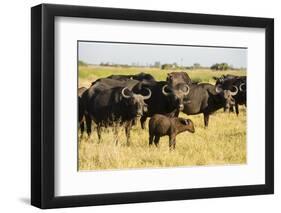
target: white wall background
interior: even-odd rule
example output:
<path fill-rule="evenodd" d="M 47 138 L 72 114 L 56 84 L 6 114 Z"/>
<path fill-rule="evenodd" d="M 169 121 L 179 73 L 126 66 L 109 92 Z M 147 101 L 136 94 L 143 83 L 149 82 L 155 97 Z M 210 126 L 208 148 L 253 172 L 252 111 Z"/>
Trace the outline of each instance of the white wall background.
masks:
<path fill-rule="evenodd" d="M 1 170 L 0 181 L 0 208 L 1 212 L 38 212 L 39 210 L 29 205 L 30 189 L 30 7 L 43 2 L 35 0 L 23 1 L 10 0 L 1 2 L 0 23 L 1 29 L 0 38 L 0 51 L 1 57 L 0 76 L 0 89 L 1 93 L 0 112 L 0 128 L 1 132 L 0 137 L 1 144 L 0 155 L 0 166 Z M 281 134 L 279 129 L 281 126 L 280 116 L 281 110 L 281 98 L 280 94 L 281 86 L 276 83 L 275 86 L 275 164 L 275 195 L 195 200 L 189 201 L 181 201 L 154 203 L 107 206 L 51 210 L 58 212 L 90 212 L 94 211 L 105 212 L 147 212 L 151 211 L 160 212 L 168 212 L 172 211 L 181 212 L 225 212 L 229 213 L 236 212 L 278 212 L 279 207 L 281 210 L 281 170 L 280 166 L 281 158 L 280 144 Z M 268 17 L 275 18 L 275 82 L 281 81 L 281 76 L 280 71 L 281 65 L 278 59 L 281 53 L 281 47 L 280 43 L 281 33 L 281 17 L 279 1 L 275 0 L 253 1 L 237 0 L 233 1 L 217 0 L 208 1 L 198 0 L 194 1 L 182 0 L 133 0 L 121 0 L 117 1 L 111 0 L 104 1 L 100 0 L 82 0 L 78 1 L 72 0 L 62 0 L 54 1 L 45 0 L 44 3 L 50 3 L 113 7 L 188 12 L 233 15 Z"/>

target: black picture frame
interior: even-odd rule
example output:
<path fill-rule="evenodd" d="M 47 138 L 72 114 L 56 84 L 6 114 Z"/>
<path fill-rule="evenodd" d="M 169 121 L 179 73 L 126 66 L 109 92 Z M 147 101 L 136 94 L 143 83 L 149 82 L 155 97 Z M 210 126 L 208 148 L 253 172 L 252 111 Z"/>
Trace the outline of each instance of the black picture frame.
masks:
<path fill-rule="evenodd" d="M 155 11 L 139 10 L 119 9 L 96 7 L 74 6 L 46 4 L 42 4 L 31 8 L 31 204 L 43 209 L 52 208 L 114 204 L 148 202 L 176 200 L 204 198 L 216 198 L 220 197 L 270 194 L 274 193 L 274 20 L 269 18 L 244 17 L 201 14 Z M 154 22 L 191 24 L 244 27 L 257 28 L 264 28 L 266 33 L 265 64 L 266 75 L 265 82 L 266 106 L 265 113 L 266 117 L 265 140 L 265 184 L 257 185 L 235 186 L 231 186 L 208 188 L 167 190 L 123 193 L 101 194 L 64 196 L 56 197 L 54 194 L 55 184 L 54 157 L 54 130 L 55 114 L 54 60 L 54 21 L 57 16 L 69 17 L 92 18 Z"/>

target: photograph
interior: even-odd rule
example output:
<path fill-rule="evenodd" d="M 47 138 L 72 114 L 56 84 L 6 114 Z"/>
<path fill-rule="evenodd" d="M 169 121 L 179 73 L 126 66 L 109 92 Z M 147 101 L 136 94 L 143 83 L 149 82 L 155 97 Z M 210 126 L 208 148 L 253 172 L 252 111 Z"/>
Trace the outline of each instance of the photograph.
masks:
<path fill-rule="evenodd" d="M 209 46 L 196 45 L 133 43 L 101 41 L 87 41 L 79 40 L 77 44 L 77 70 L 78 74 L 77 97 L 77 117 L 78 123 L 77 140 L 78 152 L 77 167 L 79 171 L 134 169 L 198 166 L 225 166 L 247 164 L 247 47 Z"/>

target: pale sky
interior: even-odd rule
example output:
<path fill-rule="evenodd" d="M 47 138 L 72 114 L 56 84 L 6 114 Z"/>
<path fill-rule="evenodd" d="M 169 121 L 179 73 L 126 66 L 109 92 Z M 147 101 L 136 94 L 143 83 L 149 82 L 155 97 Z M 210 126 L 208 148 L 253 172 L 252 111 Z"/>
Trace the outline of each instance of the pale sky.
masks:
<path fill-rule="evenodd" d="M 155 61 L 160 61 L 161 64 L 176 62 L 178 65 L 189 66 L 193 65 L 194 63 L 198 63 L 202 66 L 210 66 L 216 63 L 220 63 L 225 62 L 237 68 L 243 67 L 247 68 L 247 48 L 235 48 L 213 47 L 183 46 L 152 45 L 142 44 L 114 43 L 84 42 L 78 42 L 78 49 L 79 59 L 90 64 L 98 64 L 107 62 L 119 64 L 126 64 L 130 65 L 133 63 L 137 63 L 140 65 L 147 65 L 154 64 Z"/>

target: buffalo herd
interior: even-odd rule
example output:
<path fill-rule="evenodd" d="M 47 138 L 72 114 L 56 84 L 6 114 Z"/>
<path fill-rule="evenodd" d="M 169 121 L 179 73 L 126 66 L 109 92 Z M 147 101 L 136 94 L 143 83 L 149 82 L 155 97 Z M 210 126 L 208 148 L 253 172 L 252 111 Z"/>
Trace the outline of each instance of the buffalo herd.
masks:
<path fill-rule="evenodd" d="M 183 131 L 195 132 L 192 121 L 188 119 L 177 118 L 180 112 L 189 115 L 203 114 L 205 128 L 209 122 L 209 116 L 216 111 L 222 108 L 226 111 L 234 112 L 234 108 L 237 115 L 239 114 L 239 105 L 246 105 L 246 76 L 224 75 L 218 78 L 214 76 L 215 85 L 207 83 L 198 83 L 193 81 L 186 72 L 172 72 L 167 75 L 166 81 L 157 81 L 152 75 L 145 73 L 141 73 L 134 75 L 112 75 L 105 78 L 101 78 L 93 82 L 89 88 L 82 87 L 78 89 L 78 121 L 82 138 L 85 127 L 85 122 L 88 135 L 90 136 L 92 129 L 92 121 L 96 124 L 98 139 L 100 141 L 103 127 L 113 127 L 115 134 L 114 142 L 118 144 L 118 132 L 121 126 L 124 127 L 128 146 L 130 143 L 130 129 L 134 126 L 140 117 L 141 128 L 145 129 L 145 123 L 148 117 L 151 117 L 149 127 L 149 143 L 152 144 L 153 139 L 156 146 L 160 136 L 166 135 L 170 135 L 170 146 L 175 147 L 175 135 Z"/>

